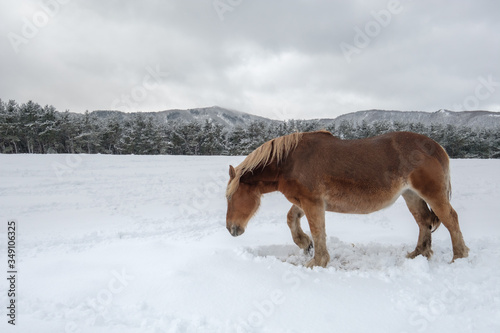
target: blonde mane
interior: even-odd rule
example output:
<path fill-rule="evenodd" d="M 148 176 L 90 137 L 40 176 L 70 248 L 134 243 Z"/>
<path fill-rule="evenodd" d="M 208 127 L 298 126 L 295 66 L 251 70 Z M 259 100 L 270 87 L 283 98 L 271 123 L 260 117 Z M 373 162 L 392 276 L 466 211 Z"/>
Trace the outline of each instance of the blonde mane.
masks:
<path fill-rule="evenodd" d="M 229 198 L 235 193 L 239 185 L 241 176 L 248 172 L 253 172 L 259 165 L 263 168 L 268 165 L 275 159 L 278 164 L 282 162 L 288 155 L 292 151 L 296 148 L 302 137 L 303 133 L 295 133 L 279 137 L 266 142 L 260 146 L 247 156 L 243 162 L 235 168 L 236 175 L 229 183 L 226 192 L 226 197 Z"/>

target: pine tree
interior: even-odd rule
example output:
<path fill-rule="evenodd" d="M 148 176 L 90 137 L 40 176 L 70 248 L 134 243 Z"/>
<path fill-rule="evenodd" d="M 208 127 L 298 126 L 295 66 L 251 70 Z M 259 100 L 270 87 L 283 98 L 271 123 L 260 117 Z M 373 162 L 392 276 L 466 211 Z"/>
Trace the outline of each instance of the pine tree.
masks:
<path fill-rule="evenodd" d="M 19 108 L 17 104 L 14 100 L 10 100 L 7 104 L 0 100 L 0 137 L 1 153 L 18 153 L 23 152 L 18 149 L 18 144 L 20 140 L 21 125 L 19 117 Z"/>
<path fill-rule="evenodd" d="M 121 139 L 123 129 L 117 117 L 112 117 L 107 120 L 103 127 L 102 131 L 101 142 L 102 152 L 108 154 L 120 154 L 121 152 L 119 148 L 120 146 L 120 137 Z"/>
<path fill-rule="evenodd" d="M 240 155 L 244 154 L 243 145 L 243 143 L 246 139 L 246 133 L 244 128 L 240 126 L 237 126 L 228 134 L 227 139 L 227 148 L 229 152 L 230 155 Z"/>
<path fill-rule="evenodd" d="M 339 138 L 348 140 L 357 138 L 356 134 L 355 133 L 355 129 L 352 123 L 346 120 L 343 120 L 335 130 L 334 133 L 337 133 L 337 136 L 339 136 Z"/>
<path fill-rule="evenodd" d="M 200 137 L 200 155 L 221 155 L 224 151 L 224 139 L 223 126 L 219 124 L 211 122 L 207 120 L 203 126 L 202 131 Z"/>
<path fill-rule="evenodd" d="M 40 147 L 40 153 L 55 152 L 60 149 L 59 145 L 60 127 L 57 121 L 57 116 L 56 112 L 55 107 L 46 105 L 41 111 L 41 113 L 39 116 L 38 135 L 38 139 Z"/>
<path fill-rule="evenodd" d="M 84 117 L 77 118 L 76 125 L 78 134 L 74 137 L 75 147 L 75 152 L 80 153 L 87 153 L 89 154 L 101 152 L 101 140 L 100 138 L 101 134 L 100 130 L 101 126 L 98 119 L 95 114 L 92 114 L 86 111 L 83 116 Z"/>
<path fill-rule="evenodd" d="M 28 102 L 20 106 L 20 122 L 21 126 L 22 134 L 20 138 L 20 143 L 27 153 L 35 153 L 38 141 L 38 137 L 37 139 L 39 128 L 38 117 L 40 113 L 41 107 L 37 104 L 32 101 L 28 101 Z"/>
<path fill-rule="evenodd" d="M 260 121 L 252 121 L 248 126 L 245 131 L 245 136 L 242 142 L 242 147 L 244 154 L 248 154 L 257 148 L 265 142 L 268 141 L 267 134 L 267 128 L 264 122 Z"/>
<path fill-rule="evenodd" d="M 60 152 L 69 153 L 76 153 L 75 141 L 75 137 L 79 130 L 75 118 L 76 118 L 74 114 L 70 114 L 67 110 L 65 112 L 59 115 L 59 119 L 58 123 L 60 128 L 59 135 L 59 139 L 61 148 Z"/>

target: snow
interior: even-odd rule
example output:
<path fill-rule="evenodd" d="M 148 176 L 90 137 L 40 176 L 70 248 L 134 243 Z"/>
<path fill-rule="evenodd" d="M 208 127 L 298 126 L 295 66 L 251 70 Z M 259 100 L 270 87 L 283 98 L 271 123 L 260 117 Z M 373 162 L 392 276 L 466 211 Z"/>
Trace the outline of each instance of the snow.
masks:
<path fill-rule="evenodd" d="M 465 240 L 470 249 L 470 256 L 450 264 L 452 253 L 449 234 L 443 225 L 433 235 L 434 256 L 429 261 L 422 257 L 407 260 L 404 255 L 415 247 L 418 229 L 401 198 L 390 208 L 368 215 L 347 215 L 327 213 L 327 238 L 331 261 L 326 268 L 305 269 L 302 265 L 309 259 L 294 244 L 286 223 L 286 214 L 290 205 L 279 192 L 265 195 L 260 209 L 242 236 L 233 239 L 225 228 L 226 203 L 224 195 L 229 164 L 237 165 L 244 157 L 122 156 L 96 155 L 0 155 L 0 265 L 7 271 L 6 243 L 7 221 L 15 219 L 17 223 L 18 286 L 16 327 L 7 324 L 7 280 L 1 282 L 0 306 L 3 310 L 1 332 L 348 332 L 500 332 L 500 326 L 500 211 L 500 160 L 452 160 L 453 204 L 458 213 Z M 304 217 L 302 225 L 305 231 L 309 230 Z"/>

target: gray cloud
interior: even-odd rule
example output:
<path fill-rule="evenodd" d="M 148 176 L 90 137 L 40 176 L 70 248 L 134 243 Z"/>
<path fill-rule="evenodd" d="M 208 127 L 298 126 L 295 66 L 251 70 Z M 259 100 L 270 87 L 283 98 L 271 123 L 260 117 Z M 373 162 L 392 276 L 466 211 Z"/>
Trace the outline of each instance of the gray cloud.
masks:
<path fill-rule="evenodd" d="M 434 111 L 441 108 L 500 110 L 500 40 L 499 3 L 494 1 L 369 1 L 251 1 L 245 0 L 153 1 L 108 1 L 44 0 L 7 2 L 0 4 L 1 35 L 0 98 L 24 102 L 31 99 L 42 104 L 52 104 L 60 110 L 82 111 L 114 108 L 149 111 L 217 105 L 274 118 L 302 118 L 333 117 L 343 113 L 373 108 Z M 151 71 L 158 71 L 156 80 L 152 81 Z"/>

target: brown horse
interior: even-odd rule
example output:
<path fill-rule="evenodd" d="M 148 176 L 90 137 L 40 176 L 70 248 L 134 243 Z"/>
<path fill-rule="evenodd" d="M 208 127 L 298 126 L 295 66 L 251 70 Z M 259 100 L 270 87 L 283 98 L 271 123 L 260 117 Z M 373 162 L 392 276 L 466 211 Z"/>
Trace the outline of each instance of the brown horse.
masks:
<path fill-rule="evenodd" d="M 448 155 L 439 144 L 425 136 L 409 132 L 395 132 L 360 140 L 342 140 L 325 131 L 305 133 L 295 133 L 268 141 L 248 155 L 240 165 L 229 169 L 230 178 L 226 192 L 228 206 L 226 220 L 227 229 L 234 236 L 239 236 L 244 232 L 249 220 L 258 209 L 262 194 L 280 190 L 293 205 L 287 215 L 287 220 L 294 242 L 308 253 L 314 245 L 314 256 L 306 266 L 326 266 L 330 258 L 326 246 L 325 211 L 345 213 L 367 214 L 390 206 L 401 194 L 420 228 L 416 249 L 406 256 L 412 258 L 421 255 L 431 258 L 431 234 L 442 222 L 450 232 L 453 250 L 453 259 L 467 257 L 469 249 L 465 245 L 459 225 L 457 214 L 450 203 L 451 191 Z M 308 221 L 313 241 L 301 230 L 300 219 L 305 214 Z"/>

